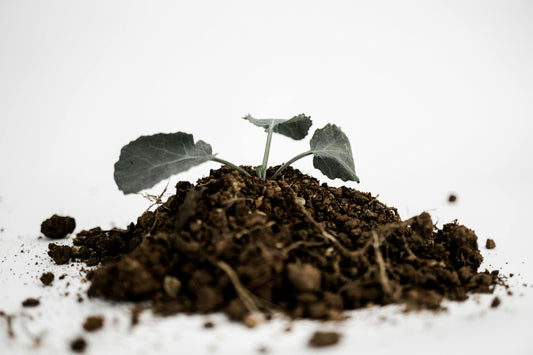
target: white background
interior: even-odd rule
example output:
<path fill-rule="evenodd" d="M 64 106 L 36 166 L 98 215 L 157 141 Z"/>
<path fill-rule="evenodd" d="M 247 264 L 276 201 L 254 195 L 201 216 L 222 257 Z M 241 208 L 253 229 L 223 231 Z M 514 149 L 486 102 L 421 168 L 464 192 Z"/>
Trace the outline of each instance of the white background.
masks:
<path fill-rule="evenodd" d="M 112 307 L 100 302 L 71 303 L 64 317 L 53 310 L 65 302 L 53 288 L 43 289 L 34 276 L 54 267 L 45 255 L 46 241 L 36 241 L 41 221 L 55 213 L 75 216 L 79 230 L 99 225 L 124 227 L 146 209 L 148 202 L 137 195 L 123 196 L 113 181 L 113 166 L 123 145 L 143 134 L 184 131 L 211 144 L 218 156 L 239 164 L 257 165 L 261 160 L 265 134 L 240 118 L 248 113 L 258 117 L 288 118 L 301 112 L 311 115 L 316 129 L 330 122 L 341 126 L 351 141 L 360 185 L 348 182 L 348 186 L 378 194 L 384 203 L 397 207 L 403 219 L 428 210 L 440 226 L 455 219 L 476 231 L 488 267 L 513 274 L 514 296 L 502 297 L 502 307 L 488 311 L 490 296 L 451 306 L 448 315 L 404 315 L 393 309 L 356 312 L 351 321 L 335 326 L 344 336 L 338 352 L 369 351 L 442 352 L 478 346 L 489 352 L 533 353 L 527 329 L 533 316 L 531 256 L 533 234 L 530 226 L 533 191 L 533 3 L 529 1 L 172 1 L 0 1 L 0 229 L 0 310 L 18 313 L 22 297 L 41 294 L 60 332 L 56 339 L 48 334 L 37 352 L 68 351 L 67 341 L 75 335 L 84 316 L 93 311 L 118 312 Z M 298 322 L 293 333 L 276 332 L 274 323 L 252 331 L 233 325 L 220 326 L 206 336 L 197 317 L 183 317 L 146 323 L 137 334 L 109 325 L 99 337 L 105 340 L 103 345 L 89 344 L 88 352 L 144 351 L 143 344 L 159 343 L 160 351 L 216 352 L 256 351 L 264 334 L 275 336 L 276 345 L 270 346 L 271 353 L 306 353 L 307 329 L 319 324 Z M 270 162 L 276 165 L 307 149 L 307 142 L 296 142 L 275 135 Z M 29 343 L 20 338 L 9 340 L 0 319 L 0 347 L 16 353 L 26 351 Z M 180 179 L 196 180 L 218 166 L 209 162 L 171 180 L 171 186 Z M 310 158 L 295 165 L 302 170 L 334 185 L 313 168 Z M 46 329 L 41 309 L 30 326 Z M 495 239 L 498 248 L 489 253 L 483 246 L 487 237 Z M 187 338 L 168 335 L 159 342 L 155 335 L 189 331 Z M 459 196 L 456 204 L 446 203 L 451 191 Z M 382 325 L 381 312 L 397 320 Z M 38 267 L 30 261 L 34 254 L 42 255 Z M 151 193 L 160 193 L 165 183 L 152 188 Z M 197 336 L 211 339 L 206 346 Z M 30 253 L 19 253 L 22 244 Z"/>

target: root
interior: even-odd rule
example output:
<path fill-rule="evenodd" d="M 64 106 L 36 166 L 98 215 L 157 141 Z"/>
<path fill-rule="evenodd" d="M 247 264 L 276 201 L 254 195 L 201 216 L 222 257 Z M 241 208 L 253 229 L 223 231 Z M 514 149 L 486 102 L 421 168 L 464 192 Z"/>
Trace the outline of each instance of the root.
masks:
<path fill-rule="evenodd" d="M 280 251 L 286 258 L 291 251 L 300 247 L 300 246 L 313 247 L 318 246 L 322 246 L 324 242 L 316 242 L 302 241 L 298 241 L 289 245 Z"/>
<path fill-rule="evenodd" d="M 339 247 L 349 252 L 349 250 L 342 245 L 334 236 L 326 231 L 322 224 L 318 223 L 311 215 L 309 212 L 302 204 L 298 203 L 298 197 L 296 193 L 291 189 L 291 193 L 293 197 L 295 205 L 296 205 L 308 220 L 313 225 L 320 230 L 322 236 Z"/>
<path fill-rule="evenodd" d="M 303 205 L 299 204 L 297 200 L 298 196 L 295 192 L 291 190 L 291 192 L 294 198 L 295 205 L 299 207 L 300 210 L 304 215 L 310 223 L 320 230 L 321 234 L 326 240 L 330 242 L 342 253 L 346 256 L 351 258 L 355 258 L 365 253 L 369 246 L 370 246 L 370 242 L 367 242 L 363 248 L 354 251 L 347 248 L 339 242 L 340 241 L 330 233 L 325 230 L 324 226 L 316 221 L 309 212 Z"/>
<path fill-rule="evenodd" d="M 214 263 L 225 272 L 228 276 L 233 285 L 238 296 L 248 310 L 252 313 L 261 313 L 260 308 L 253 295 L 243 286 L 233 268 L 223 261 L 219 261 Z"/>
<path fill-rule="evenodd" d="M 158 206 L 160 205 L 167 209 L 167 210 L 171 210 L 166 206 L 165 206 L 163 201 L 162 200 L 163 197 L 167 190 L 169 183 L 168 181 L 167 183 L 161 194 L 157 195 L 154 195 L 146 193 L 140 193 L 140 195 L 148 200 L 153 203 L 145 210 L 145 212 L 149 210 L 154 206 Z"/>
<path fill-rule="evenodd" d="M 370 204 L 374 203 L 379 206 L 383 208 L 388 211 L 392 212 L 395 216 L 399 218 L 400 217 L 396 208 L 387 206 L 387 205 L 382 202 L 378 200 L 379 194 L 378 194 L 368 203 Z"/>
<path fill-rule="evenodd" d="M 387 296 L 392 296 L 392 292 L 386 272 L 386 266 L 382 255 L 380 249 L 380 243 L 378 235 L 375 231 L 371 231 L 372 236 L 373 240 L 373 245 L 377 266 L 378 264 L 380 282 L 381 282 L 384 291 Z"/>
<path fill-rule="evenodd" d="M 256 232 L 260 230 L 265 229 L 272 227 L 275 223 L 274 221 L 271 221 L 263 225 L 259 225 L 254 227 L 255 228 L 247 229 L 243 229 L 236 233 L 234 238 L 236 239 L 240 239 L 241 238 L 245 235 L 249 234 L 253 232 Z"/>

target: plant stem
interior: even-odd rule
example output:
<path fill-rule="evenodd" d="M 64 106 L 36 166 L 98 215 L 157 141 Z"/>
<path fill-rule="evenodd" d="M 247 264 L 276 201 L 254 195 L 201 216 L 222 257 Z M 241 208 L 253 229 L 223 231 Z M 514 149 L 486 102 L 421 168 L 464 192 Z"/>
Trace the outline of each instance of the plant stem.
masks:
<path fill-rule="evenodd" d="M 263 159 L 261 172 L 261 176 L 260 177 L 264 180 L 266 180 L 266 173 L 268 166 L 268 161 L 270 149 L 274 126 L 275 126 L 273 122 L 269 125 L 269 126 L 266 144 Z"/>
<path fill-rule="evenodd" d="M 223 159 L 217 157 L 213 157 L 211 160 L 222 164 L 232 168 L 248 176 L 250 176 L 250 174 L 246 171 L 240 167 L 234 164 Z"/>
<path fill-rule="evenodd" d="M 296 161 L 300 159 L 309 155 L 313 154 L 313 150 L 309 150 L 294 157 L 285 163 L 275 172 L 271 178 L 271 179 L 275 179 L 283 170 Z"/>

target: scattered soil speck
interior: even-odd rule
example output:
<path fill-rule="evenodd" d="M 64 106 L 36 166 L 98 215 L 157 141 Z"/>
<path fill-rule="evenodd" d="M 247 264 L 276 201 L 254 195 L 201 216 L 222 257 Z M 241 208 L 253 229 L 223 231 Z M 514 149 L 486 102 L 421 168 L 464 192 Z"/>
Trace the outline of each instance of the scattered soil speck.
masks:
<path fill-rule="evenodd" d="M 68 246 L 64 246 L 58 245 L 54 243 L 50 243 L 48 246 L 49 252 L 48 250 L 48 255 L 54 260 L 56 264 L 61 265 L 61 264 L 65 264 L 69 261 L 73 254 L 73 248 L 72 248 Z"/>
<path fill-rule="evenodd" d="M 104 323 L 104 317 L 102 316 L 91 316 L 87 317 L 83 325 L 84 329 L 89 332 L 93 332 L 102 328 Z"/>
<path fill-rule="evenodd" d="M 34 298 L 28 298 L 22 302 L 22 306 L 25 307 L 35 307 L 39 305 L 40 303 L 40 301 L 38 299 Z"/>
<path fill-rule="evenodd" d="M 41 232 L 47 237 L 53 239 L 61 239 L 65 237 L 70 233 L 74 231 L 76 224 L 74 218 L 67 216 L 62 216 L 54 215 L 42 222 L 41 227 Z"/>
<path fill-rule="evenodd" d="M 489 238 L 486 241 L 485 247 L 488 249 L 494 249 L 496 246 L 496 244 L 494 240 Z"/>
<path fill-rule="evenodd" d="M 491 308 L 495 308 L 499 306 L 501 303 L 501 301 L 499 297 L 494 297 L 494 298 L 491 303 Z"/>
<path fill-rule="evenodd" d="M 44 285 L 49 286 L 53 281 L 55 276 L 54 275 L 52 272 L 46 272 L 41 275 L 40 280 Z"/>
<path fill-rule="evenodd" d="M 453 203 L 457 201 L 457 196 L 454 194 L 450 194 L 448 197 L 448 202 Z"/>
<path fill-rule="evenodd" d="M 323 347 L 330 346 L 334 345 L 338 343 L 340 339 L 340 334 L 336 332 L 332 332 L 316 331 L 312 336 L 309 341 L 309 346 L 314 347 Z"/>
<path fill-rule="evenodd" d="M 212 321 L 208 321 L 204 323 L 203 327 L 207 329 L 211 329 L 215 327 L 215 325 Z"/>
<path fill-rule="evenodd" d="M 82 353 L 86 350 L 87 344 L 87 343 L 85 339 L 81 337 L 77 337 L 79 338 L 74 339 L 70 344 L 71 349 L 73 352 Z"/>
<path fill-rule="evenodd" d="M 262 354 L 265 354 L 269 352 L 267 347 L 266 346 L 262 346 L 258 348 L 258 352 Z"/>

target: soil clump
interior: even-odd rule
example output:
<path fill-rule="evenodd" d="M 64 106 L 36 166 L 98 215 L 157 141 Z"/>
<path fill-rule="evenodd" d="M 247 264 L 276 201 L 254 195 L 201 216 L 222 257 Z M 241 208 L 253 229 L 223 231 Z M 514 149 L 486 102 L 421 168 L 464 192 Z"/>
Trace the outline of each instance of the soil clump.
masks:
<path fill-rule="evenodd" d="M 81 337 L 78 337 L 71 342 L 70 346 L 72 351 L 78 353 L 82 353 L 86 350 L 87 346 L 87 343 L 85 339 Z"/>
<path fill-rule="evenodd" d="M 489 238 L 486 241 L 485 247 L 488 249 L 492 249 L 496 248 L 496 244 L 494 240 Z"/>
<path fill-rule="evenodd" d="M 441 309 L 442 299 L 463 301 L 473 292 L 491 292 L 499 282 L 498 272 L 478 271 L 482 259 L 475 232 L 454 221 L 437 230 L 428 212 L 402 222 L 395 208 L 388 207 L 370 194 L 346 187 L 332 187 L 289 167 L 277 180 L 264 180 L 223 167 L 200 179 L 195 186 L 187 181 L 176 184 L 176 193 L 153 211 L 147 211 L 125 229 L 104 230 L 99 227 L 79 232 L 73 240 L 74 247 L 49 244 L 49 255 L 59 264 L 78 259 L 98 268 L 88 274 L 90 281 L 89 296 L 112 300 L 139 301 L 150 300 L 156 313 L 167 315 L 179 312 L 196 313 L 224 312 L 232 319 L 250 323 L 250 314 L 281 312 L 293 318 L 341 319 L 343 310 L 395 303 L 404 304 L 410 309 Z M 276 169 L 269 168 L 268 176 Z M 245 168 L 253 175 L 252 168 Z"/>
<path fill-rule="evenodd" d="M 341 334 L 340 334 L 336 332 L 332 332 L 316 331 L 311 337 L 309 341 L 309 346 L 314 347 L 322 347 L 331 346 L 336 344 L 340 341 Z"/>
<path fill-rule="evenodd" d="M 83 328 L 88 332 L 93 332 L 98 330 L 102 328 L 104 323 L 104 317 L 102 316 L 88 316 L 83 324 Z"/>
<path fill-rule="evenodd" d="M 40 301 L 38 299 L 34 298 L 28 298 L 22 302 L 22 306 L 25 307 L 35 307 L 40 305 Z"/>
<path fill-rule="evenodd" d="M 40 280 L 45 286 L 50 286 L 53 281 L 55 277 L 55 275 L 51 272 L 46 272 L 41 275 Z"/>
<path fill-rule="evenodd" d="M 41 232 L 47 237 L 53 239 L 60 239 L 64 238 L 69 234 L 73 232 L 76 226 L 74 218 L 67 216 L 62 216 L 54 215 L 48 219 L 42 222 L 41 227 Z"/>

